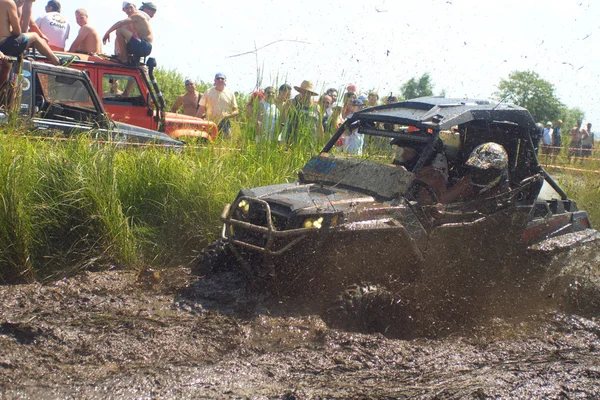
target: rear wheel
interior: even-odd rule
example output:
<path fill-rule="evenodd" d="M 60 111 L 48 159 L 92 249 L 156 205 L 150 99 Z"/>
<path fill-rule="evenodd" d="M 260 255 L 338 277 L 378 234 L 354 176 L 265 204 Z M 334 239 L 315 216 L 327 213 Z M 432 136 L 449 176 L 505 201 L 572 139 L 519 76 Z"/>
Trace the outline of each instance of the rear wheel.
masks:
<path fill-rule="evenodd" d="M 230 248 L 227 242 L 222 239 L 218 239 L 203 249 L 202 250 L 194 262 L 191 269 L 191 273 L 195 275 L 208 275 L 227 270 L 233 266 L 235 262 L 235 257 Z"/>

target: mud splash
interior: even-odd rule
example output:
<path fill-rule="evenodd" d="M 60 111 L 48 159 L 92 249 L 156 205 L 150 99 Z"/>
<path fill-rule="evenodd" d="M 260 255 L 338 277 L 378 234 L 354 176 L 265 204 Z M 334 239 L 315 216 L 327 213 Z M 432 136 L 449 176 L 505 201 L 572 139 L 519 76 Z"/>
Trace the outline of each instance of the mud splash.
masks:
<path fill-rule="evenodd" d="M 542 266 L 526 268 L 518 279 L 507 277 L 494 285 L 439 301 L 446 306 L 450 298 L 455 306 L 430 313 L 433 322 L 446 326 L 438 336 L 413 331 L 414 340 L 399 340 L 377 333 L 354 332 L 331 327 L 307 305 L 280 302 L 233 273 L 222 273 L 210 278 L 190 276 L 186 268 L 172 268 L 156 274 L 138 275 L 121 271 L 88 273 L 46 285 L 0 286 L 0 393 L 3 398 L 235 398 L 278 399 L 357 398 L 598 398 L 600 339 L 598 273 L 600 257 L 597 247 L 592 244 L 546 257 Z M 490 271 L 481 271 L 478 277 L 486 277 Z M 501 268 L 493 276 L 504 276 Z M 447 323 L 462 315 L 458 323 Z M 433 295 L 430 304 L 437 304 Z"/>

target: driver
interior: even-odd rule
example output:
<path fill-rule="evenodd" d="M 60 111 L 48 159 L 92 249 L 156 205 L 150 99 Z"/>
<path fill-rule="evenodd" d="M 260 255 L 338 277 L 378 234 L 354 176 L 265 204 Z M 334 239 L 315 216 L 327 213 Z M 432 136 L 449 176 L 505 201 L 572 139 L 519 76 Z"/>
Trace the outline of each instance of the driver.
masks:
<path fill-rule="evenodd" d="M 415 177 L 429 186 L 435 193 L 438 198 L 445 193 L 448 179 L 448 164 L 446 156 L 440 151 L 436 151 L 432 155 L 421 169 L 416 173 Z M 417 149 L 411 147 L 399 147 L 393 160 L 392 163 L 403 167 L 409 171 L 413 171 L 419 158 Z M 423 200 L 431 199 L 430 196 L 422 189 L 417 196 Z M 395 144 L 393 140 L 391 144 Z"/>
<path fill-rule="evenodd" d="M 503 146 L 493 142 L 489 142 L 477 146 L 471 153 L 465 165 L 467 168 L 467 173 L 453 186 L 446 191 L 440 198 L 441 203 L 448 203 L 467 200 L 481 199 L 491 197 L 510 190 L 508 178 L 508 156 Z"/>

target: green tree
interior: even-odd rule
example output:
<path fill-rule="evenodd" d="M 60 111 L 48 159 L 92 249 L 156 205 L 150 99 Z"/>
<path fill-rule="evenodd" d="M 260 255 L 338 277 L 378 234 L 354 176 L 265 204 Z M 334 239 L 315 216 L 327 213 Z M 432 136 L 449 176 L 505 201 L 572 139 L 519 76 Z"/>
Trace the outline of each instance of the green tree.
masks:
<path fill-rule="evenodd" d="M 402 85 L 400 90 L 404 99 L 410 99 L 427 96 L 433 96 L 433 86 L 430 75 L 426 71 L 421 77 L 417 78 L 414 77 L 410 79 Z"/>
<path fill-rule="evenodd" d="M 576 125 L 577 120 L 584 120 L 586 114 L 582 110 L 576 107 L 572 108 L 564 107 L 561 111 L 560 118 L 563 122 L 563 126 L 562 130 L 563 134 L 568 133 L 569 130 Z"/>
<path fill-rule="evenodd" d="M 560 117 L 561 111 L 566 108 L 556 96 L 554 86 L 549 82 L 541 78 L 536 72 L 530 71 L 514 71 L 509 74 L 508 80 L 502 78 L 498 86 L 499 91 L 495 95 L 503 101 L 513 103 L 529 110 L 535 121 L 545 123 L 545 121 L 554 121 Z"/>

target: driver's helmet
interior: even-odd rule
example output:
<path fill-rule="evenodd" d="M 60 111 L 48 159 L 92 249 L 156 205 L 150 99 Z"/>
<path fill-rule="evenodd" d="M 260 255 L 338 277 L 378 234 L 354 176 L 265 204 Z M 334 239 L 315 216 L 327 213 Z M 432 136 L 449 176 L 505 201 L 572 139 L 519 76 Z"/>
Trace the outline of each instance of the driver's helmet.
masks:
<path fill-rule="evenodd" d="M 494 187 L 503 181 L 508 180 L 508 156 L 503 146 L 493 142 L 489 142 L 477 146 L 471 153 L 465 165 L 470 168 L 470 175 L 476 193 L 482 193 Z"/>

